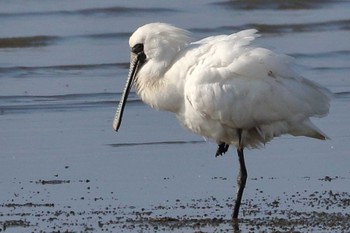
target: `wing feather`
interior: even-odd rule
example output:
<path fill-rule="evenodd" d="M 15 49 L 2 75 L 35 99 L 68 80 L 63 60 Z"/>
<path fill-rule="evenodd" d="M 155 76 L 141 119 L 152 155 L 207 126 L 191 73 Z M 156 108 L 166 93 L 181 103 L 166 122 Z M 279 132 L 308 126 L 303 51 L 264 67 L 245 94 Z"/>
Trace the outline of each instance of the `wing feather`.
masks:
<path fill-rule="evenodd" d="M 220 36 L 212 38 L 207 38 L 195 43 L 199 46 L 192 52 L 197 62 L 190 70 L 185 85 L 185 95 L 187 100 L 191 102 L 191 106 L 201 115 L 229 126 L 237 128 L 247 128 L 283 121 L 291 122 L 302 121 L 312 116 L 323 116 L 329 112 L 329 92 L 325 89 L 310 81 L 305 79 L 292 70 L 291 66 L 293 59 L 285 55 L 278 55 L 267 49 L 251 47 L 247 45 L 256 37 L 256 30 L 247 30 L 242 32 L 227 36 Z M 187 59 L 192 55 L 189 51 Z"/>

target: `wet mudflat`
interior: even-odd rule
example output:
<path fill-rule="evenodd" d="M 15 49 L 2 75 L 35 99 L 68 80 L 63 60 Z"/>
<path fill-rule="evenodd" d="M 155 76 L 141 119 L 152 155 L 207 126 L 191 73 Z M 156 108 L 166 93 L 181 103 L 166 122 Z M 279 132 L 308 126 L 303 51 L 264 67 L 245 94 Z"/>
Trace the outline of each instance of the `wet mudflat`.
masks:
<path fill-rule="evenodd" d="M 162 203 L 148 203 L 141 206 L 126 205 L 117 198 L 117 194 L 112 193 L 97 195 L 91 195 L 96 183 L 89 180 L 49 180 L 29 181 L 33 186 L 33 191 L 27 196 L 25 201 L 19 198 L 23 193 L 14 194 L 13 199 L 0 206 L 7 213 L 0 215 L 7 220 L 1 222 L 3 231 L 16 232 L 26 231 L 43 232 L 94 232 L 98 231 L 117 232 L 240 232 L 302 232 L 310 230 L 320 232 L 347 232 L 350 228 L 350 215 L 348 211 L 350 203 L 350 196 L 349 192 L 317 191 L 311 192 L 307 190 L 285 193 L 281 196 L 271 196 L 258 189 L 253 191 L 253 198 L 245 200 L 242 207 L 242 218 L 237 222 L 233 222 L 227 214 L 233 203 L 232 198 L 218 199 L 214 196 L 203 198 L 187 200 L 176 199 L 166 200 Z M 52 202 L 48 203 L 43 199 L 38 202 L 37 196 L 48 196 L 57 185 L 64 186 L 77 186 L 86 190 L 79 196 L 68 201 L 78 202 L 86 208 L 77 208 L 72 205 Z M 312 181 L 309 176 L 300 180 L 317 183 L 334 182 L 338 179 L 345 179 L 338 177 L 326 177 Z M 24 186 L 19 181 L 16 185 L 24 192 Z M 211 179 L 227 181 L 224 177 L 214 177 Z M 265 179 L 261 177 L 249 181 L 252 182 Z M 266 178 L 273 182 L 278 177 Z M 163 178 L 168 181 L 171 178 Z"/>
<path fill-rule="evenodd" d="M 198 2 L 178 1 L 174 2 L 148 1 L 147 7 L 136 2 L 94 1 L 4 1 L 0 3 L 0 230 L 6 232 L 349 232 L 350 194 L 350 64 L 349 1 L 265 1 L 263 5 L 253 1 L 206 1 Z M 127 41 L 130 34 L 140 25 L 155 21 L 167 22 L 191 30 L 197 39 L 214 34 L 225 34 L 248 28 L 257 28 L 261 34 L 258 44 L 295 57 L 304 76 L 330 89 L 334 94 L 329 117 L 313 120 L 332 140 L 323 141 L 285 136 L 277 139 L 260 150 L 245 151 L 248 179 L 238 224 L 233 224 L 230 219 L 235 193 L 238 168 L 235 150 L 231 148 L 224 156 L 215 158 L 216 144 L 191 134 L 182 129 L 171 114 L 155 111 L 142 104 L 133 92 L 119 133 L 113 132 L 111 124 L 128 72 L 129 51 Z"/>

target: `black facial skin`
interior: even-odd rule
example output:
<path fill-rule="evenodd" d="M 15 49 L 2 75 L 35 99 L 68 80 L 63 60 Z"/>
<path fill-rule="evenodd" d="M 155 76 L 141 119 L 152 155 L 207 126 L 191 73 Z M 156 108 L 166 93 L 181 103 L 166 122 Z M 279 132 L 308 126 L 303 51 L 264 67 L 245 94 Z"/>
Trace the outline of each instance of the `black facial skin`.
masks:
<path fill-rule="evenodd" d="M 143 52 L 144 48 L 143 44 L 139 43 L 137 44 L 136 45 L 132 47 L 131 52 L 136 53 L 134 54 L 138 54 L 142 52 Z"/>
<path fill-rule="evenodd" d="M 137 55 L 137 58 L 140 63 L 139 66 L 140 69 L 143 64 L 144 64 L 146 60 L 146 56 L 144 52 L 144 45 L 140 43 L 137 44 L 131 48 L 131 52 Z"/>

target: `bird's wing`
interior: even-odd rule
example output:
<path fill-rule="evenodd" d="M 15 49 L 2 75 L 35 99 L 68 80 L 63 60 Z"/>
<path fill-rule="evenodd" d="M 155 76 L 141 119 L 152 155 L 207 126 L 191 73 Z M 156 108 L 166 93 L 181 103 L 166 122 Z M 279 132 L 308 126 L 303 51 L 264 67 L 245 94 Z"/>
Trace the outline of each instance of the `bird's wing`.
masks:
<path fill-rule="evenodd" d="M 321 116 L 328 113 L 329 107 L 329 100 L 328 91 L 320 87 L 316 84 L 303 78 L 289 67 L 293 59 L 285 55 L 278 55 L 267 49 L 250 47 L 249 43 L 256 37 L 254 30 L 248 30 L 228 36 L 221 36 L 209 38 L 197 42 L 200 46 L 187 53 L 187 59 L 196 60 L 188 70 L 185 85 L 185 98 L 193 109 L 203 116 L 233 127 L 242 128 L 249 128 L 261 124 L 269 124 L 279 121 L 287 121 L 294 122 L 304 120 L 311 116 Z"/>

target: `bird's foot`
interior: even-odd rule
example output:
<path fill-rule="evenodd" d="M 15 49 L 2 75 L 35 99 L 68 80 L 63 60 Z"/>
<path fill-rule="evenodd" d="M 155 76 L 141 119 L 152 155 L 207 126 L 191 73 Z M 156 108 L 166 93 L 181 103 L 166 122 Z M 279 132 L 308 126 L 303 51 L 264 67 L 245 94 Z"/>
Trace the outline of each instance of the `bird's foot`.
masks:
<path fill-rule="evenodd" d="M 216 157 L 220 156 L 224 154 L 228 151 L 229 145 L 225 143 L 220 143 L 219 145 L 218 143 L 218 148 L 216 152 L 215 157 Z"/>

